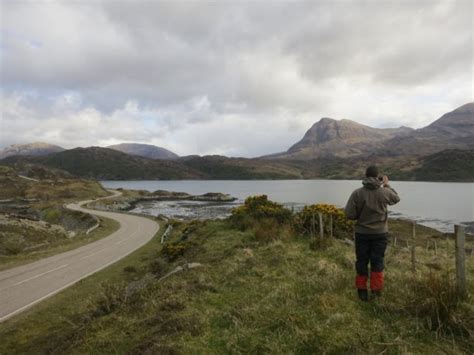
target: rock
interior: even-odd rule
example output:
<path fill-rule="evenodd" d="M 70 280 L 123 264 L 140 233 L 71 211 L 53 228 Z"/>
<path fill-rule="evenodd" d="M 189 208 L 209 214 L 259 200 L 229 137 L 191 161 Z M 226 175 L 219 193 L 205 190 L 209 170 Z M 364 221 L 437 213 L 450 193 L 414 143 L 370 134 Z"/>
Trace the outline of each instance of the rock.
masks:
<path fill-rule="evenodd" d="M 233 197 L 228 194 L 218 193 L 207 193 L 202 195 L 196 196 L 194 196 L 190 199 L 194 200 L 199 201 L 222 202 L 232 202 L 238 199 Z"/>

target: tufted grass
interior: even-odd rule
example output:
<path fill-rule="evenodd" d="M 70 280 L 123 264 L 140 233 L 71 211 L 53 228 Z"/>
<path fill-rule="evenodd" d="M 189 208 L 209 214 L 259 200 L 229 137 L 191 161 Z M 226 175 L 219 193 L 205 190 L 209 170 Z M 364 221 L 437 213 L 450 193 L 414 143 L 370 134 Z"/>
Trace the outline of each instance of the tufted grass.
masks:
<path fill-rule="evenodd" d="M 171 261 L 162 252 L 158 236 L 132 255 L 55 296 L 31 310 L 0 325 L 0 353 L 163 353 L 200 354 L 245 353 L 300 354 L 323 353 L 335 354 L 400 353 L 473 353 L 474 310 L 472 305 L 474 258 L 467 258 L 469 293 L 467 298 L 459 298 L 453 290 L 453 242 L 448 240 L 440 244 L 435 256 L 433 250 L 419 247 L 417 251 L 417 272 L 411 272 L 410 253 L 403 248 L 389 247 L 387 252 L 386 287 L 383 298 L 367 303 L 358 302 L 354 289 L 354 248 L 336 239 L 323 248 L 310 248 L 311 239 L 297 236 L 281 238 L 262 243 L 252 230 L 237 230 L 226 221 L 194 222 L 190 225 L 176 224 L 170 243 L 180 243 L 184 248 L 183 254 Z M 203 266 L 174 274 L 159 283 L 158 279 L 174 268 L 189 262 L 199 263 Z M 402 230 L 410 228 L 405 221 L 393 222 L 394 229 L 403 239 Z M 434 231 L 427 229 L 418 238 L 431 238 Z M 442 312 L 441 323 L 432 322 Z"/>

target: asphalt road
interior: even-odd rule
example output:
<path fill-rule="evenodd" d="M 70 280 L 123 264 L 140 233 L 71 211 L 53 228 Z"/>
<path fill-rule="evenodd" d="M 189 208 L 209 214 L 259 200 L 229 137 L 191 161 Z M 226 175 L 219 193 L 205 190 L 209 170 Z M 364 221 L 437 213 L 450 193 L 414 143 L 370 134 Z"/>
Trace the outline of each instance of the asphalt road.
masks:
<path fill-rule="evenodd" d="M 68 205 L 67 208 L 113 219 L 120 223 L 120 229 L 105 238 L 70 251 L 59 254 L 25 265 L 17 267 L 0 272 L 0 322 L 3 321 L 70 286 L 82 279 L 108 266 L 121 259 L 149 241 L 155 235 L 159 228 L 159 224 L 147 218 L 125 214 L 89 210 L 79 206 L 91 201 L 81 201 L 83 202 Z"/>

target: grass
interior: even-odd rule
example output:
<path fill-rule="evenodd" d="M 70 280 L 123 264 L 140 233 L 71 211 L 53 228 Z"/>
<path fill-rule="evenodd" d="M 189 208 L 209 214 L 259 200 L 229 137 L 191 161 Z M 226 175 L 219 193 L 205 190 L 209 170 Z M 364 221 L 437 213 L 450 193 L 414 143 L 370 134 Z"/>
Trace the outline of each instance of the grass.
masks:
<path fill-rule="evenodd" d="M 162 250 L 158 237 L 126 258 L 49 299 L 32 309 L 0 325 L 0 353 L 212 353 L 293 353 L 297 354 L 320 353 L 453 353 L 472 353 L 474 349 L 474 311 L 471 298 L 461 299 L 452 291 L 453 261 L 451 252 L 455 246 L 451 240 L 440 243 L 436 256 L 431 249 L 417 248 L 417 272 L 412 273 L 409 253 L 403 248 L 388 247 L 386 263 L 386 288 L 382 299 L 364 304 L 357 300 L 353 286 L 354 249 L 337 239 L 325 248 L 312 250 L 308 237 L 288 237 L 262 242 L 253 231 L 235 229 L 227 220 L 176 224 L 169 245 L 181 247 L 177 257 L 169 258 L 169 248 Z M 169 271 L 188 262 L 197 262 L 202 266 L 158 280 Z M 474 290 L 472 276 L 474 259 L 467 257 L 467 270 L 470 296 Z M 410 227 L 400 221 L 392 223 L 394 230 Z M 421 229 L 418 238 L 423 239 L 434 231 Z"/>
<path fill-rule="evenodd" d="M 13 255 L 0 255 L 0 271 L 10 268 L 22 265 L 47 257 L 74 249 L 86 244 L 96 241 L 109 235 L 119 229 L 120 225 L 114 220 L 100 216 L 100 226 L 88 235 L 84 231 L 70 239 L 62 235 L 58 237 L 49 232 L 43 239 L 48 242 L 47 248 L 40 250 L 29 252 L 24 252 Z M 23 230 L 18 232 L 25 233 L 27 229 L 23 228 Z M 35 237 L 39 237 L 37 234 Z"/>
<path fill-rule="evenodd" d="M 126 282 L 132 282 L 136 277 L 133 272 L 123 270 L 131 265 L 140 269 L 146 267 L 149 261 L 155 254 L 155 250 L 159 245 L 159 238 L 155 237 L 145 246 L 139 249 L 125 258 L 79 282 L 58 294 L 47 299 L 36 306 L 5 322 L 0 324 L 1 331 L 0 353 L 31 353 L 58 352 L 59 348 L 68 345 L 55 343 L 59 338 L 63 341 L 69 336 L 69 331 L 73 332 L 77 331 L 76 326 L 80 326 L 82 315 L 86 314 L 92 304 L 102 296 L 103 288 L 97 286 L 103 283 L 109 285 L 113 284 L 120 285 Z M 31 336 L 37 341 L 34 345 L 31 341 Z M 18 332 L 22 327 L 26 332 Z"/>
<path fill-rule="evenodd" d="M 110 194 L 96 181 L 73 178 L 65 173 L 38 166 L 26 166 L 15 168 L 0 166 L 0 199 L 13 199 L 13 202 L 5 202 L 2 206 L 2 211 L 7 215 L 11 213 L 34 219 L 40 219 L 42 223 L 29 221 L 26 219 L 6 218 L 8 223 L 0 224 L 0 270 L 17 266 L 52 255 L 70 250 L 105 237 L 119 228 L 119 224 L 113 220 L 101 217 L 101 226 L 87 236 L 85 232 L 97 222 L 89 215 L 81 212 L 68 210 L 62 207 L 66 203 L 106 196 Z M 31 176 L 32 180 L 21 178 L 20 169 L 25 174 Z M 15 200 L 20 198 L 29 199 L 20 203 Z"/>

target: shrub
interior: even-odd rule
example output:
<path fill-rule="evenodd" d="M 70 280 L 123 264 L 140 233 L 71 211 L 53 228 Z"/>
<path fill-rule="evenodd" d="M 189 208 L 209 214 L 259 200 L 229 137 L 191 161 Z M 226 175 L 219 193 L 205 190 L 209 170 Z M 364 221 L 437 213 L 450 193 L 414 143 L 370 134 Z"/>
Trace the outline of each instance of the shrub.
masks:
<path fill-rule="evenodd" d="M 319 213 L 322 213 L 323 229 L 326 236 L 330 233 L 330 216 L 332 216 L 333 235 L 339 237 L 347 237 L 351 235 L 353 230 L 353 222 L 346 219 L 345 215 L 342 209 L 340 209 L 333 205 L 327 204 L 315 204 L 313 205 L 305 206 L 300 212 L 295 215 L 294 222 L 296 230 L 304 235 L 319 234 Z"/>
<path fill-rule="evenodd" d="M 52 224 L 56 224 L 60 222 L 59 221 L 61 217 L 61 210 L 57 208 L 53 207 L 45 210 L 44 211 L 42 215 L 42 219 L 47 222 Z"/>
<path fill-rule="evenodd" d="M 3 240 L 0 241 L 0 255 L 16 255 L 22 252 L 23 250 L 23 244 L 21 240 L 17 240 L 12 238 L 11 239 Z"/>
<path fill-rule="evenodd" d="M 276 239 L 289 237 L 293 236 L 292 215 L 291 211 L 280 204 L 269 200 L 266 195 L 248 197 L 243 205 L 233 209 L 230 219 L 232 225 L 241 230 L 252 230 L 258 242 L 269 242 Z"/>
<path fill-rule="evenodd" d="M 275 202 L 268 200 L 267 195 L 261 195 L 257 196 L 251 196 L 246 199 L 243 205 L 233 209 L 230 219 L 234 225 L 242 229 L 245 229 L 253 226 L 255 221 L 259 221 L 265 219 L 272 220 L 278 224 L 290 223 L 292 218 L 292 214 L 290 210 Z"/>
<path fill-rule="evenodd" d="M 164 244 L 161 253 L 168 261 L 173 261 L 184 254 L 188 247 L 188 243 L 184 242 L 177 242 L 173 243 L 168 243 Z"/>

